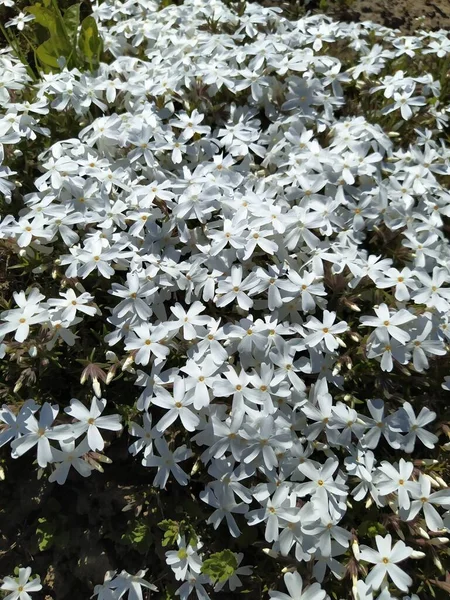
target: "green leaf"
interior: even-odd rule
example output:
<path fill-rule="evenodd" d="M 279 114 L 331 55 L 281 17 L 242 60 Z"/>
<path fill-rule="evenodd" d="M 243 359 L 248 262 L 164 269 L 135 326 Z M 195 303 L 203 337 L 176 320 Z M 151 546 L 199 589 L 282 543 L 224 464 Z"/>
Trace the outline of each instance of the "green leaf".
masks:
<path fill-rule="evenodd" d="M 26 7 L 25 11 L 35 16 L 35 22 L 49 30 L 53 34 L 58 35 L 58 21 L 57 17 L 51 9 L 42 6 L 38 3 L 34 4 L 36 5 Z"/>
<path fill-rule="evenodd" d="M 97 23 L 92 16 L 88 16 L 82 21 L 81 30 L 79 38 L 79 47 L 85 58 L 92 68 L 97 65 L 98 65 L 103 47 L 103 43 L 98 31 Z"/>
<path fill-rule="evenodd" d="M 152 538 L 150 528 L 147 522 L 143 521 L 132 521 L 128 523 L 128 529 L 121 537 L 125 544 L 129 545 L 140 552 L 145 553 L 151 546 Z"/>
<path fill-rule="evenodd" d="M 32 6 L 27 7 L 26 11 L 35 16 L 35 21 L 48 30 L 50 37 L 34 51 L 41 66 L 45 71 L 54 70 L 60 70 L 57 59 L 62 56 L 67 59 L 72 53 L 73 49 L 73 45 L 66 32 L 66 26 L 59 11 L 55 12 L 52 8 L 37 3 Z"/>
<path fill-rule="evenodd" d="M 39 526 L 36 529 L 36 533 L 38 540 L 38 547 L 41 552 L 50 549 L 54 542 L 54 536 L 55 528 L 53 524 L 49 523 L 45 517 L 42 517 L 38 519 Z"/>
<path fill-rule="evenodd" d="M 175 545 L 177 540 L 180 533 L 180 526 L 178 522 L 171 520 L 164 520 L 158 523 L 158 527 L 159 527 L 165 532 L 163 537 L 162 546 Z"/>
<path fill-rule="evenodd" d="M 52 40 L 50 39 L 40 45 L 36 50 L 36 54 L 44 70 L 48 72 L 48 71 L 53 69 L 60 70 L 60 68 L 57 60 L 61 55 L 57 50 L 53 44 Z"/>
<path fill-rule="evenodd" d="M 158 525 L 165 532 L 162 543 L 163 546 L 171 545 L 175 545 L 179 536 L 185 536 L 188 544 L 195 546 L 198 542 L 198 538 L 192 525 L 184 520 L 179 522 L 171 520 L 164 520 L 158 523 Z"/>
<path fill-rule="evenodd" d="M 69 36 L 70 40 L 73 45 L 76 43 L 76 39 L 80 22 L 80 4 L 73 4 L 64 12 L 64 16 L 63 18 L 67 34 Z"/>
<path fill-rule="evenodd" d="M 236 555 L 231 550 L 227 549 L 220 552 L 212 554 L 209 558 L 204 561 L 201 568 L 201 572 L 209 576 L 213 583 L 226 581 L 233 575 L 236 570 L 238 565 Z"/>

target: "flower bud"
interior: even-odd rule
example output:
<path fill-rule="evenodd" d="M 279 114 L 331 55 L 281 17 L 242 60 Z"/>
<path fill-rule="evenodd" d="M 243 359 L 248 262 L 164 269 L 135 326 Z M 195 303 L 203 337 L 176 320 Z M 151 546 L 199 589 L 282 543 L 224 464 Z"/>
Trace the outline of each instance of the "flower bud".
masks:
<path fill-rule="evenodd" d="M 194 464 L 191 470 L 190 475 L 193 476 L 198 472 L 200 466 L 200 462 L 198 459 Z"/>
<path fill-rule="evenodd" d="M 439 571 L 443 574 L 445 573 L 445 571 L 441 562 L 438 556 L 434 554 L 433 558 L 433 562 Z"/>
<path fill-rule="evenodd" d="M 101 396 L 101 387 L 99 382 L 97 378 L 93 378 L 92 385 L 95 394 L 99 399 Z"/>
<path fill-rule="evenodd" d="M 291 572 L 295 572 L 295 567 L 289 567 L 285 566 L 281 571 L 282 574 L 290 573 Z"/>
<path fill-rule="evenodd" d="M 108 457 L 102 454 L 97 453 L 97 452 L 92 451 L 88 454 L 92 455 L 90 456 L 97 461 L 102 462 L 107 464 L 111 464 L 113 461 Z"/>
<path fill-rule="evenodd" d="M 352 547 L 351 545 L 352 551 L 352 552 L 356 560 L 359 561 L 360 559 L 360 552 L 359 543 L 357 539 L 355 538 L 352 542 Z"/>
<path fill-rule="evenodd" d="M 448 488 L 448 486 L 446 482 L 438 475 L 435 475 L 433 472 L 433 475 L 436 481 L 440 486 L 442 488 Z"/>
<path fill-rule="evenodd" d="M 421 527 L 419 527 L 417 531 L 418 534 L 425 539 L 429 540 L 430 538 L 430 537 L 426 531 Z"/>
<path fill-rule="evenodd" d="M 450 543 L 450 539 L 446 537 L 436 537 L 430 540 L 430 544 L 437 546 L 438 546 Z"/>
<path fill-rule="evenodd" d="M 426 555 L 424 552 L 413 550 L 410 555 L 410 558 L 415 559 L 421 559 L 425 557 Z"/>
<path fill-rule="evenodd" d="M 425 466 L 431 466 L 435 465 L 439 463 L 439 461 L 435 459 L 415 459 L 413 462 L 416 467 Z"/>
<path fill-rule="evenodd" d="M 422 475 L 427 478 L 429 480 L 431 487 L 436 488 L 436 489 L 441 487 L 435 479 L 430 475 L 426 473 Z"/>
<path fill-rule="evenodd" d="M 122 371 L 126 371 L 130 370 L 131 366 L 132 365 L 134 361 L 134 357 L 132 356 L 128 356 L 126 360 L 124 362 L 122 367 Z"/>
<path fill-rule="evenodd" d="M 113 379 L 116 373 L 116 365 L 114 365 L 108 372 L 106 377 L 105 384 L 107 385 L 111 384 L 110 383 Z"/>
<path fill-rule="evenodd" d="M 106 360 L 108 360 L 110 362 L 118 362 L 118 358 L 115 352 L 108 350 L 107 350 L 105 354 Z"/>
<path fill-rule="evenodd" d="M 264 553 L 272 558 L 278 558 L 279 554 L 270 548 L 263 548 L 262 550 Z"/>

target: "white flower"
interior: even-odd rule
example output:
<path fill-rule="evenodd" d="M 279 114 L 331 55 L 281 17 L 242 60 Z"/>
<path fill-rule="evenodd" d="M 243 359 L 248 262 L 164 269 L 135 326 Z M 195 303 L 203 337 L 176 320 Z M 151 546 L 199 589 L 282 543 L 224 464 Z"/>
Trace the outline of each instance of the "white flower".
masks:
<path fill-rule="evenodd" d="M 30 566 L 25 568 L 19 568 L 19 574 L 17 578 L 13 578 L 8 576 L 3 579 L 3 583 L 0 587 L 1 589 L 11 593 L 5 596 L 5 600 L 31 600 L 30 592 L 36 592 L 42 589 L 39 575 L 29 581 L 32 570 Z"/>
<path fill-rule="evenodd" d="M 159 406 L 166 409 L 166 413 L 158 422 L 156 426 L 157 430 L 161 432 L 165 431 L 178 417 L 187 431 L 194 431 L 200 422 L 198 416 L 188 408 L 194 401 L 192 394 L 186 393 L 186 380 L 180 377 L 176 377 L 173 382 L 173 395 L 161 387 L 158 388 L 152 401 L 154 405 Z"/>
<path fill-rule="evenodd" d="M 400 311 L 391 313 L 387 305 L 383 303 L 378 308 L 374 308 L 377 317 L 372 317 L 364 316 L 360 318 L 361 323 L 365 326 L 375 327 L 375 334 L 386 331 L 396 340 L 402 344 L 404 344 L 409 341 L 410 337 L 409 333 L 398 327 L 415 319 L 415 315 L 411 314 L 407 309 L 401 309 Z"/>
<path fill-rule="evenodd" d="M 375 565 L 370 572 L 366 579 L 366 583 L 374 589 L 379 589 L 386 575 L 390 577 L 397 588 L 403 591 L 407 591 L 412 582 L 411 577 L 396 564 L 410 557 L 413 549 L 405 545 L 403 541 L 397 541 L 392 548 L 392 538 L 389 534 L 384 537 L 377 535 L 375 539 L 377 547 L 377 552 L 364 544 L 360 548 L 360 559 L 366 561 Z"/>
<path fill-rule="evenodd" d="M 59 406 L 46 403 L 40 408 L 39 421 L 30 412 L 26 417 L 21 424 L 20 432 L 21 436 L 11 442 L 12 456 L 16 458 L 21 456 L 32 448 L 37 445 L 37 460 L 40 467 L 45 467 L 53 458 L 52 451 L 49 440 L 67 440 L 73 437 L 73 435 L 70 427 L 62 425 L 54 427 L 52 425 L 59 411 Z"/>
<path fill-rule="evenodd" d="M 305 337 L 305 344 L 310 347 L 314 347 L 323 340 L 326 347 L 331 353 L 339 347 L 339 338 L 334 337 L 348 330 L 348 324 L 344 321 L 334 324 L 336 317 L 336 313 L 325 310 L 323 314 L 323 322 L 314 317 L 310 317 L 308 321 L 304 325 L 305 327 L 314 331 L 314 333 L 310 334 Z"/>
<path fill-rule="evenodd" d="M 87 431 L 87 441 L 90 449 L 94 451 L 104 449 L 104 441 L 99 429 L 104 429 L 114 431 L 119 431 L 123 428 L 120 422 L 120 416 L 117 414 L 105 416 L 100 416 L 105 408 L 107 403 L 105 399 L 99 399 L 93 396 L 90 409 L 86 408 L 78 399 L 73 398 L 70 402 L 70 406 L 65 409 L 65 413 L 78 421 L 72 425 L 74 433 L 78 437 Z"/>
<path fill-rule="evenodd" d="M 270 591 L 269 596 L 274 600 L 324 600 L 326 596 L 326 592 L 320 588 L 319 583 L 314 583 L 310 586 L 304 589 L 303 588 L 303 580 L 297 571 L 284 574 L 284 582 L 289 593 L 288 594 L 276 591 Z"/>

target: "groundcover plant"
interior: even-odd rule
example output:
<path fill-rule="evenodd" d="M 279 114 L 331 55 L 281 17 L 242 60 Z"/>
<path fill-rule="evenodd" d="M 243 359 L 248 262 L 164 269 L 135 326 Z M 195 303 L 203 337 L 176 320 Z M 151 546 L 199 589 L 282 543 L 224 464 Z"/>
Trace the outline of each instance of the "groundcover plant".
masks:
<path fill-rule="evenodd" d="M 9 600 L 88 598 L 102 600 L 163 598 L 271 598 L 275 600 L 369 600 L 445 598 L 450 591 L 449 558 L 450 499 L 449 482 L 450 207 L 449 92 L 450 41 L 445 30 L 404 35 L 373 23 L 340 23 L 322 15 L 295 16 L 254 3 L 189 0 L 180 5 L 150 0 L 109 0 L 92 4 L 92 15 L 80 20 L 77 4 L 60 11 L 54 1 L 19 10 L 6 0 L 1 3 L 14 14 L 2 29 L 12 44 L 0 52 L 0 132 L 1 260 L 0 383 L 1 589 Z M 42 45 L 29 52 L 34 36 Z"/>

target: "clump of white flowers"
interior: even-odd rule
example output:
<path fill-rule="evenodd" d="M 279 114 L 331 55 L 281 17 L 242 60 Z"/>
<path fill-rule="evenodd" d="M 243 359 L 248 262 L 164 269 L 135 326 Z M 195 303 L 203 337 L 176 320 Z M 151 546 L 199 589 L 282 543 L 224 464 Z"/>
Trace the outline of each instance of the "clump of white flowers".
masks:
<path fill-rule="evenodd" d="M 450 42 L 446 31 L 405 36 L 373 23 L 339 23 L 319 14 L 291 21 L 278 10 L 245 1 L 239 10 L 219 0 L 187 0 L 181 5 L 160 6 L 155 0 L 93 3 L 93 12 L 111 59 L 94 72 L 63 69 L 34 82 L 11 52 L 1 53 L 0 193 L 10 207 L 22 175 L 9 167 L 15 144 L 48 136 L 47 115 L 75 113 L 80 126 L 71 138 L 54 141 L 37 157 L 39 172 L 18 213 L 6 212 L 0 222 L 0 242 L 32 269 L 35 283 L 15 293 L 0 317 L 0 349 L 4 362 L 20 345 L 36 361 L 61 346 L 76 350 L 85 324 L 102 322 L 105 329 L 100 346 L 110 371 L 86 367 L 81 380 L 93 383 L 89 401 L 70 397 L 59 404 L 28 399 L 17 409 L 5 404 L 0 411 L 0 446 L 10 445 L 13 460 L 34 452 L 40 474 L 61 485 L 102 469 L 111 441 L 129 432 L 129 461 L 139 461 L 152 476 L 153 487 L 179 486 L 179 498 L 194 480 L 196 499 L 208 513 L 207 526 L 220 532 L 221 548 L 256 527 L 280 576 L 279 591 L 269 591 L 273 600 L 328 599 L 334 581 L 349 577 L 345 598 L 387 600 L 418 591 L 410 561 L 420 557 L 421 545 L 410 545 L 419 528 L 430 544 L 447 543 L 450 524 L 450 492 L 444 479 L 429 468 L 438 453 L 435 401 L 423 406 L 413 401 L 407 388 L 401 398 L 390 393 L 391 377 L 424 377 L 448 354 L 450 306 L 449 181 L 450 176 L 448 66 Z M 233 592 L 252 576 L 251 553 L 231 552 L 219 559 L 231 569 L 214 578 L 205 539 L 190 540 L 181 533 L 165 556 L 181 599 L 220 597 L 221 589 Z M 139 573 L 109 573 L 93 593 L 98 599 L 141 599 L 157 588 Z M 389 533 L 371 536 L 371 545 L 359 545 L 356 515 L 372 506 L 388 517 Z M 26 600 L 41 587 L 28 568 L 2 583 L 10 600 Z M 123 371 L 135 378 L 123 403 L 136 408 L 128 424 L 107 397 Z M 365 367 L 380 384 L 368 398 L 357 372 Z M 29 20 L 20 15 L 6 26 L 26 29 Z M 60 287 L 49 294 L 42 282 L 49 280 Z M 448 392 L 448 377 L 437 382 Z M 406 543 L 402 523 L 411 527 Z"/>

